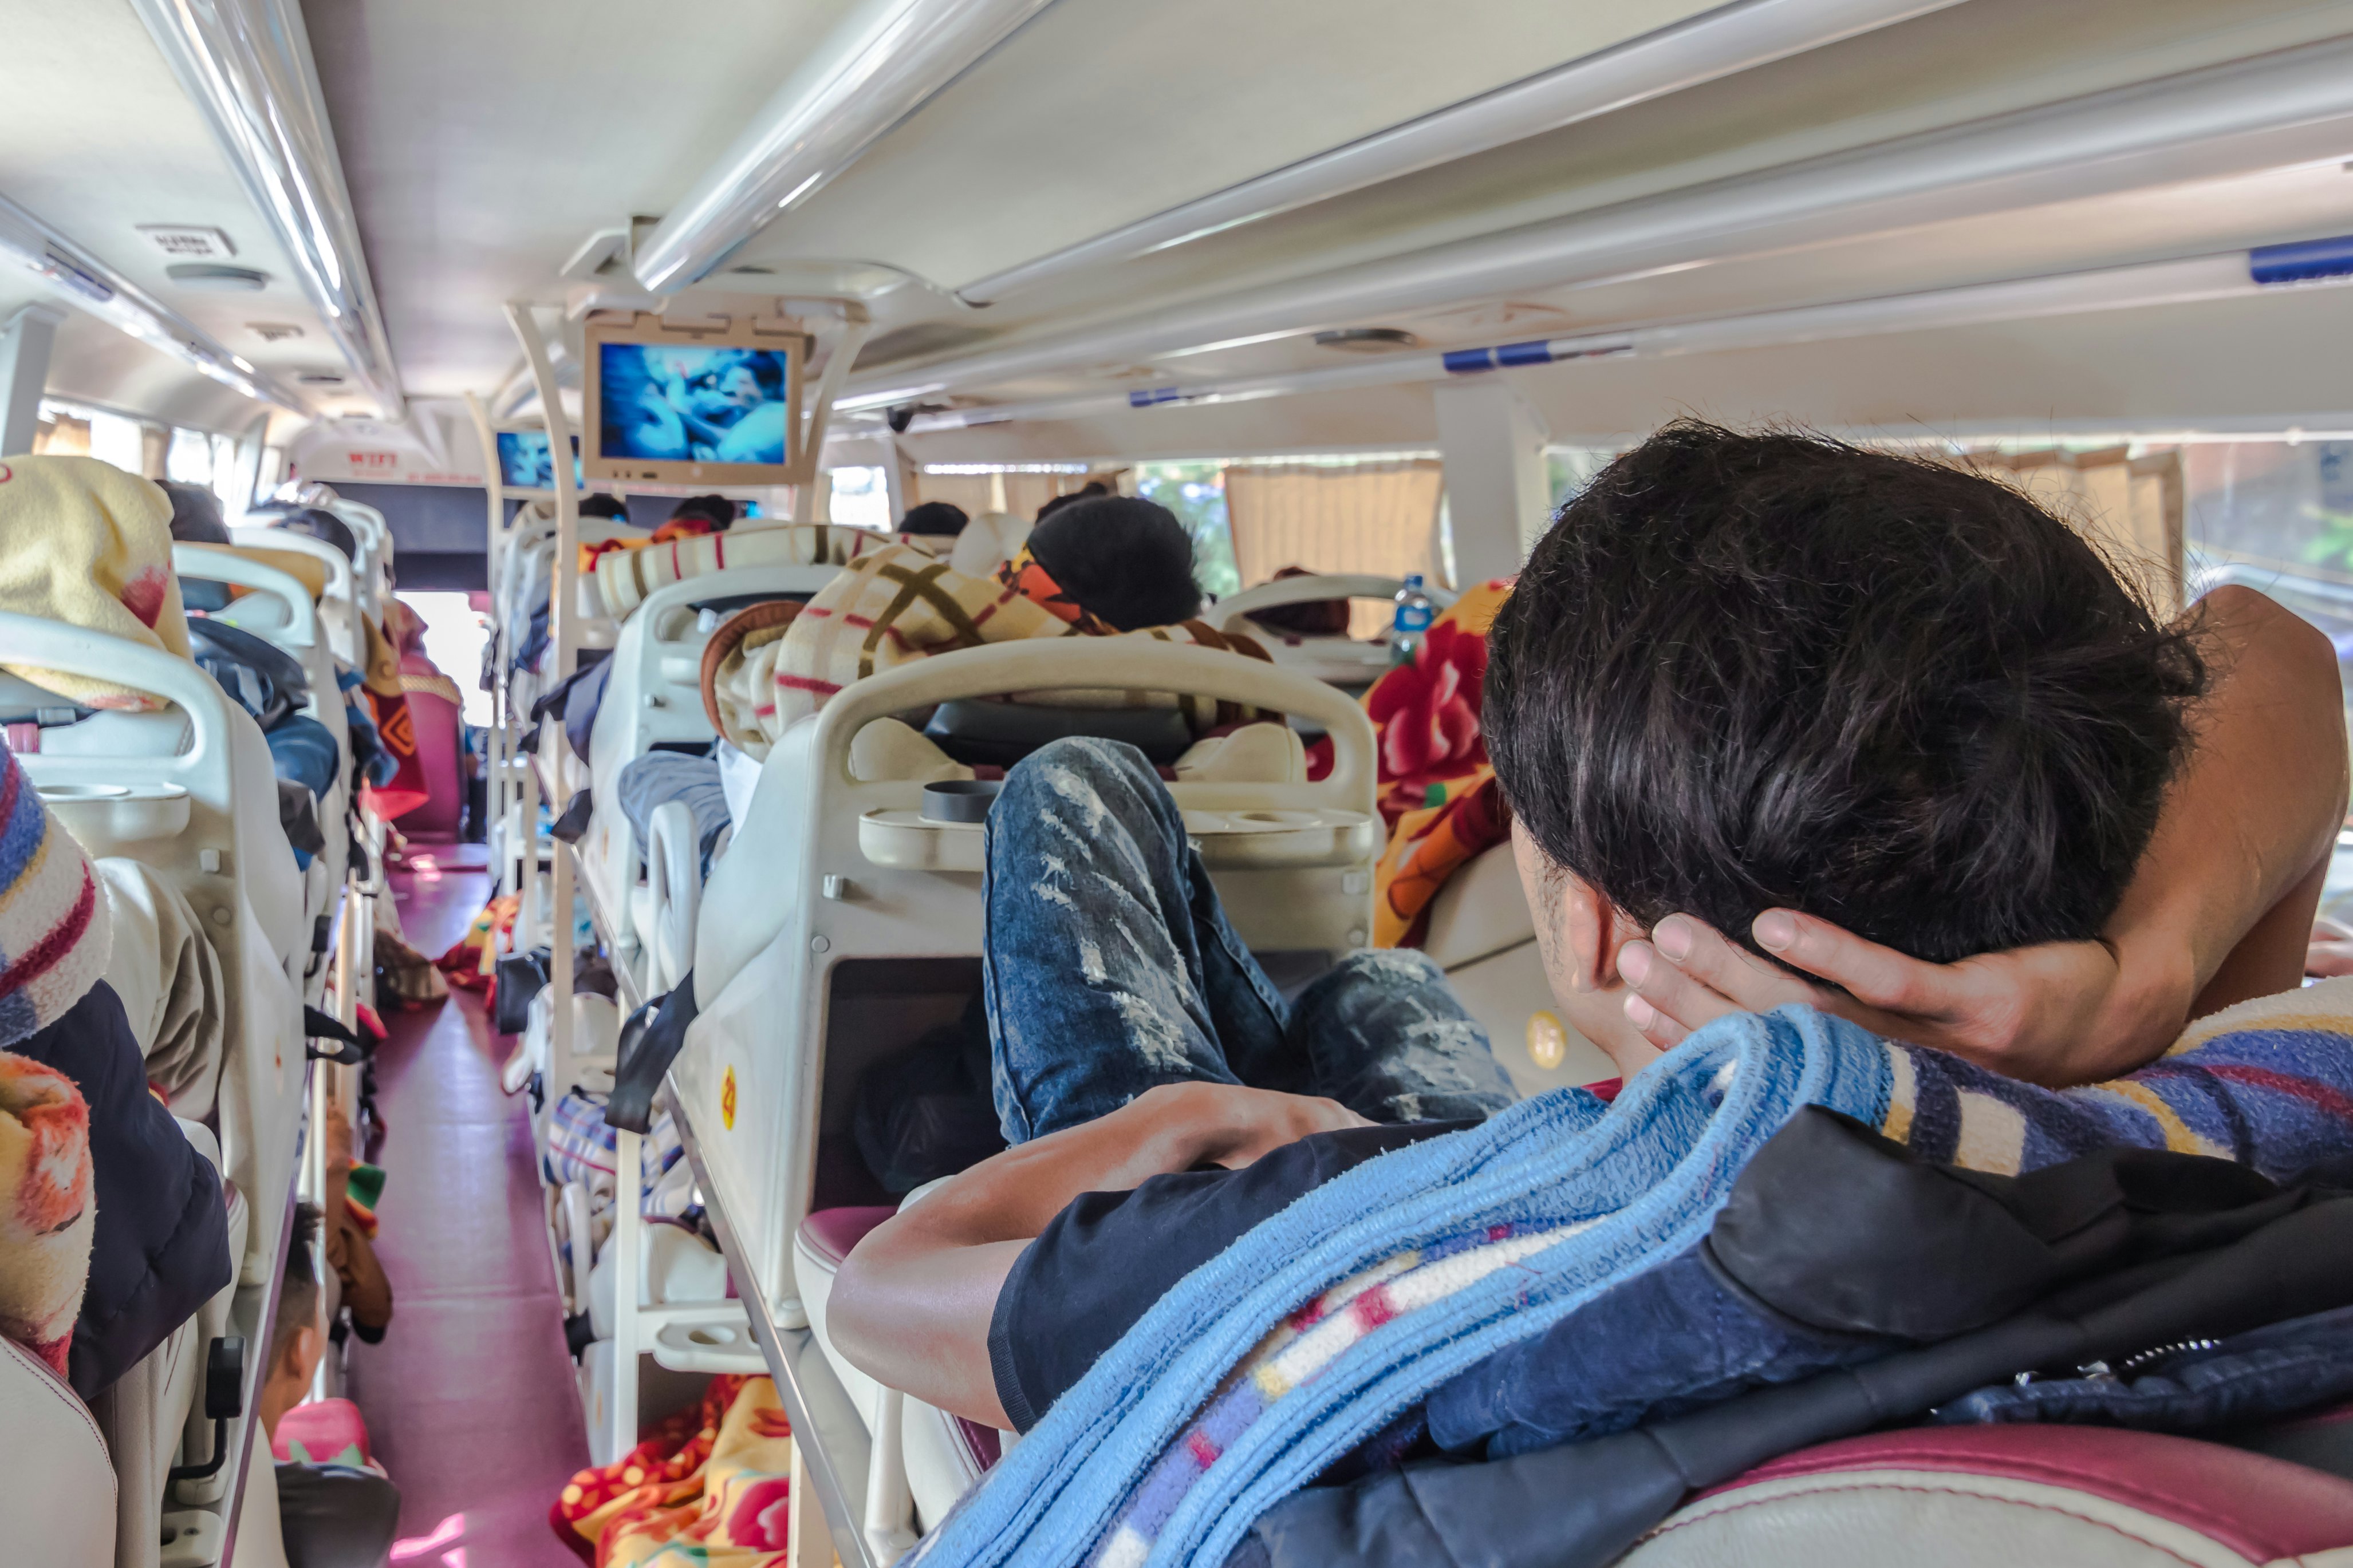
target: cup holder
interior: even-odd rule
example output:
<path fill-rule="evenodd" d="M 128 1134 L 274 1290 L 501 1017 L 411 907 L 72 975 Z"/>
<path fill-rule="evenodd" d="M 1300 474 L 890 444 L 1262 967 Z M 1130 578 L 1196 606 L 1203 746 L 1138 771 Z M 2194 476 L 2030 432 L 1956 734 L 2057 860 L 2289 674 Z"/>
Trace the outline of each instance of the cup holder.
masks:
<path fill-rule="evenodd" d="M 1002 788 L 1001 781 L 966 780 L 949 780 L 925 783 L 920 814 L 924 820 L 960 824 L 983 823 Z"/>

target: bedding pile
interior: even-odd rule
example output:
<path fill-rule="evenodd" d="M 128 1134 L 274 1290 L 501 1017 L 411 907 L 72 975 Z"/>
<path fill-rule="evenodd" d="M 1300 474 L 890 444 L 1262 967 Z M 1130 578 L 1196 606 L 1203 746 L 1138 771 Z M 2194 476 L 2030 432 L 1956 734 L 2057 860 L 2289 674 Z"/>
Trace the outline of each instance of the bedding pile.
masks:
<path fill-rule="evenodd" d="M 2221 1157 L 2273 1180 L 2290 1180 L 2353 1149 L 2353 982 L 2334 982 L 2206 1019 L 2152 1066 L 2113 1083 L 2056 1092 L 2006 1079 L 1942 1054 L 1884 1041 L 1806 1007 L 1721 1020 L 1630 1082 L 1611 1105 L 1583 1090 L 1557 1090 L 1515 1106 L 1478 1128 L 1391 1152 L 1320 1187 L 1250 1233 L 1162 1299 L 925 1542 L 920 1559 L 931 1564 L 1221 1563 L 1259 1517 L 1424 1403 L 1579 1311 L 1630 1303 L 1654 1269 L 1695 1258 L 1748 1163 L 1804 1108 L 1820 1106 L 1927 1161 L 2006 1177 L 2116 1148 Z M 1583 1419 L 1587 1431 L 1617 1431 L 1660 1409 L 1842 1364 L 1856 1355 L 1851 1344 L 1725 1379 L 1670 1359 L 1633 1370 Z M 1758 1310 L 1733 1300 L 1725 1322 Z"/>
<path fill-rule="evenodd" d="M 565 1544 L 596 1568 L 785 1568 L 792 1446 L 791 1427 L 769 1377 L 713 1376 L 700 1404 L 661 1423 L 650 1436 L 614 1464 L 581 1471 L 566 1485 L 551 1510 L 551 1523 Z"/>

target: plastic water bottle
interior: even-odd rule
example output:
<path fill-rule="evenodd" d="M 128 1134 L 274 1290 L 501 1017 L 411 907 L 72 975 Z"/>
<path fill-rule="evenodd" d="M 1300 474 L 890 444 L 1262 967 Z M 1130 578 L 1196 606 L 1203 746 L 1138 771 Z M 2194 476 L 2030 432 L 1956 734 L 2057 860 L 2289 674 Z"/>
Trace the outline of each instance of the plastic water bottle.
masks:
<path fill-rule="evenodd" d="M 1398 665 L 1413 661 L 1434 618 L 1434 607 L 1425 591 L 1421 574 L 1408 574 L 1399 592 L 1395 596 L 1395 609 L 1388 637 L 1391 664 Z"/>

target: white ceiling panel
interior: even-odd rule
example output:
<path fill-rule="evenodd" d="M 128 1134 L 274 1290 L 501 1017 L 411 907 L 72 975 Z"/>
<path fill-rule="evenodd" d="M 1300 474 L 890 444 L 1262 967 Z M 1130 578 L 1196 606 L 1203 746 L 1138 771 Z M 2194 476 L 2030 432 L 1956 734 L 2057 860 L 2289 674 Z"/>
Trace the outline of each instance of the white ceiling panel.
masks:
<path fill-rule="evenodd" d="M 93 317 L 70 311 L 56 335 L 47 385 L 50 395 L 173 425 L 228 434 L 244 434 L 259 418 L 279 412 L 206 377 Z"/>
<path fill-rule="evenodd" d="M 2042 0 L 1969 0 L 1967 4 L 1685 92 L 1199 242 L 1066 280 L 1055 289 L 973 312 L 934 303 L 929 312 L 1004 344 L 1155 310 L 1620 203 L 2340 35 L 2353 28 L 2353 5 L 2285 0 L 2089 0 L 2055 10 Z M 855 190 L 861 168 L 818 197 L 818 204 Z M 924 300 L 913 291 L 886 302 L 901 311 L 919 309 Z M 929 211 L 944 223 L 957 208 L 935 202 Z"/>
<path fill-rule="evenodd" d="M 1581 0 L 1581 4 L 1533 5 L 1522 0 L 1188 0 L 1188 4 L 1140 5 L 1111 0 L 1060 0 L 905 121 L 845 176 L 763 235 L 758 253 L 880 258 L 948 289 L 1708 10 L 1711 0 Z"/>
<path fill-rule="evenodd" d="M 849 0 L 669 0 L 659 7 L 622 0 L 309 0 L 304 16 L 390 335 L 409 392 L 421 397 L 486 390 L 502 382 L 520 353 L 500 311 L 506 300 L 561 298 L 556 271 L 591 231 L 662 211 L 714 160 L 779 81 L 794 52 L 825 36 Z"/>
<path fill-rule="evenodd" d="M 290 374 L 342 369 L 291 268 L 143 26 L 125 0 L 81 0 L 69 5 L 31 0 L 0 1 L 0 191 L 91 252 L 231 350 L 266 369 Z M 187 224 L 218 228 L 236 247 L 228 264 L 257 268 L 269 278 L 259 292 L 217 293 L 184 288 L 166 276 L 170 258 L 138 229 L 143 224 Z M 126 385 L 111 401 L 140 412 L 157 389 L 154 375 L 142 374 L 137 395 Z M 214 384 L 153 351 L 136 348 L 158 371 L 206 388 Z M 252 323 L 297 325 L 303 335 L 271 342 L 252 330 Z M 118 366 L 144 363 L 109 357 Z"/>

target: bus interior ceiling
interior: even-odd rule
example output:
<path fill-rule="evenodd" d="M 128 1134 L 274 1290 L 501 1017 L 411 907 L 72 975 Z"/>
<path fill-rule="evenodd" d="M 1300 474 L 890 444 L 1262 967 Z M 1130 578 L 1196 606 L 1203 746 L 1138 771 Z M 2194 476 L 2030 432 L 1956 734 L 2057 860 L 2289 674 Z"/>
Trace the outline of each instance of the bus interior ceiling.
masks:
<path fill-rule="evenodd" d="M 823 594 L 874 541 L 781 544 L 783 521 L 891 531 L 925 499 L 1018 519 L 985 573 L 1009 566 L 1032 513 L 1090 479 L 1176 508 L 1214 596 L 1259 595 L 1304 564 L 1358 608 L 1210 693 L 1213 703 L 1289 717 L 1302 742 L 1261 769 L 1202 762 L 1188 715 L 1163 758 L 1207 878 L 1302 914 L 1240 916 L 1291 993 L 1345 950 L 1421 943 L 1468 994 L 1523 1091 L 1599 1079 L 1601 1053 L 1556 1018 L 1507 850 L 1390 932 L 1372 905 L 1384 831 L 1363 696 L 1403 644 L 1378 635 L 1515 574 L 1555 507 L 1609 458 L 1673 418 L 1808 430 L 1999 468 L 2138 561 L 2167 609 L 2227 583 L 2267 592 L 2353 658 L 2353 0 L 0 0 L 0 458 L 75 454 L 212 489 L 231 525 L 318 504 L 358 552 L 294 544 L 251 568 L 261 598 L 304 571 L 331 580 L 262 635 L 436 718 L 436 758 L 480 773 L 482 800 L 390 824 L 382 784 L 326 832 L 333 952 L 289 983 L 346 1026 L 403 996 L 382 1059 L 383 1255 L 408 1307 L 396 1342 L 334 1352 L 403 1496 L 394 1562 L 498 1568 L 586 1555 L 592 1492 L 715 1374 L 773 1375 L 793 1426 L 790 1568 L 886 1568 L 955 1499 L 998 1436 L 874 1383 L 836 1353 L 823 1315 L 839 1255 L 906 1191 L 877 1182 L 869 1085 L 893 1072 L 971 1073 L 981 994 L 981 835 L 925 792 L 1003 773 L 951 711 L 1040 682 L 1115 736 L 1133 720 L 1031 647 L 987 647 L 954 669 L 859 667 L 901 705 L 805 674 L 812 716 L 772 736 L 721 700 L 733 666 L 705 647 L 742 603 Z M 283 1543 L 170 1468 L 188 1447 L 126 1460 L 114 1568 L 277 1567 Z M 284 1203 L 323 1195 L 325 1115 L 359 1106 L 359 1068 L 320 1062 L 274 1152 L 209 1147 L 232 1175 L 293 1161 L 292 1187 L 238 1197 L 268 1237 Z M 692 973 L 708 994 L 643 1132 L 601 1120 L 636 1029 Z M 715 829 L 680 802 L 625 812 L 622 767 L 665 751 L 745 762 Z M 754 414 L 679 404 L 662 353 L 726 359 Z M 1110 652 L 1134 694 L 1213 668 L 1197 647 Z M 715 544 L 687 525 L 611 573 L 689 498 L 718 491 L 739 511 Z M 54 806 L 98 785 L 90 759 L 62 746 L 27 771 Z M 572 736 L 559 683 L 603 658 L 614 700 Z M 2328 869 L 2323 912 L 2353 922 L 2353 831 Z M 261 1258 L 236 1295 L 248 1329 L 284 1283 Z M 490 957 L 409 968 L 452 947 L 485 903 Z M 677 1212 L 610 1201 L 640 1174 Z M 926 737 L 852 752 L 910 712 Z M 543 986 L 535 1014 L 480 986 Z M 619 495 L 621 518 L 582 515 L 587 491 Z M 421 624 L 404 647 L 394 587 Z"/>

